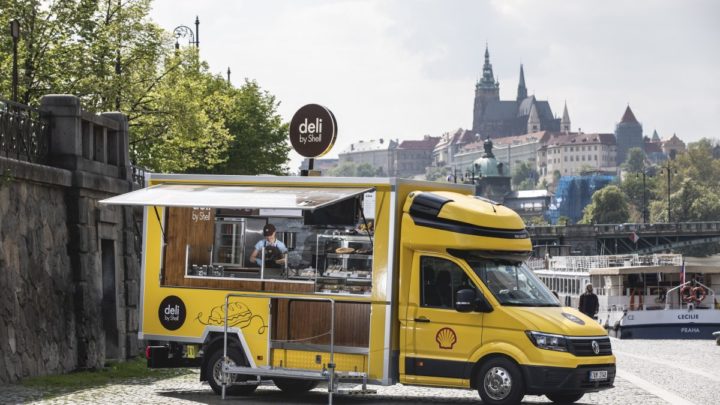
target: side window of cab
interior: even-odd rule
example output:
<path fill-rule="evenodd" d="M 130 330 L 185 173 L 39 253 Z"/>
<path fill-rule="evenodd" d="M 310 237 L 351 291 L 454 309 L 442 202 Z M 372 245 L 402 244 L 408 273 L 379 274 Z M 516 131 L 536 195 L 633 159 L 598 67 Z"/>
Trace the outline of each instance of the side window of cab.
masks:
<path fill-rule="evenodd" d="M 464 289 L 472 289 L 477 290 L 465 273 L 458 265 L 449 260 L 437 257 L 429 256 L 422 256 L 420 260 L 420 306 L 424 307 L 444 309 L 454 309 L 455 295 L 457 291 Z"/>

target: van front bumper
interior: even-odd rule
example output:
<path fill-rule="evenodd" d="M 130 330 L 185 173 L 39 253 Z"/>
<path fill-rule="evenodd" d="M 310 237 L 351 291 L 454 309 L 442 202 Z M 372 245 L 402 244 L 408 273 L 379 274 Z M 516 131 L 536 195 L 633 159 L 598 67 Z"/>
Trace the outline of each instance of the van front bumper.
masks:
<path fill-rule="evenodd" d="M 549 393 L 592 392 L 613 388 L 613 385 L 616 373 L 616 366 L 613 364 L 600 364 L 598 365 L 582 365 L 575 368 L 548 367 L 540 366 L 521 366 L 526 385 L 526 394 L 535 395 L 541 395 Z M 607 371 L 607 379 L 600 381 L 590 381 L 590 375 L 591 371 L 601 371 L 603 370 Z"/>

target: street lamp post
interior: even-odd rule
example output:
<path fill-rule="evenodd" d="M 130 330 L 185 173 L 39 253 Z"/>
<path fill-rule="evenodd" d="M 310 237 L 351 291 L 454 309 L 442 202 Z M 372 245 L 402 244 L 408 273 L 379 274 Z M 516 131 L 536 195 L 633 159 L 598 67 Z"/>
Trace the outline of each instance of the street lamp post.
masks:
<path fill-rule="evenodd" d="M 188 44 L 193 45 L 199 50 L 199 17 L 196 16 L 195 25 L 195 30 L 187 26 L 183 25 L 178 26 L 174 28 L 173 33 L 176 39 L 175 45 L 175 49 L 179 49 L 180 46 L 179 41 L 180 38 L 189 38 Z"/>
<path fill-rule="evenodd" d="M 647 195 L 646 181 L 646 177 L 651 176 L 647 169 L 643 168 L 642 172 L 637 174 L 637 176 L 642 175 L 643 183 L 643 197 L 642 214 L 643 224 L 647 223 L 648 219 Z"/>
<path fill-rule="evenodd" d="M 662 169 L 667 176 L 667 211 L 668 223 L 672 222 L 671 221 L 671 201 L 670 194 L 671 178 L 673 173 L 677 175 L 677 170 L 672 168 L 670 164 L 670 160 L 668 160 L 666 166 Z"/>
<path fill-rule="evenodd" d="M 20 39 L 20 24 L 18 20 L 12 20 L 9 25 L 10 33 L 12 38 L 13 44 L 12 87 L 12 101 L 17 103 L 18 99 L 18 65 L 17 61 L 18 57 L 17 52 L 19 37 Z"/>

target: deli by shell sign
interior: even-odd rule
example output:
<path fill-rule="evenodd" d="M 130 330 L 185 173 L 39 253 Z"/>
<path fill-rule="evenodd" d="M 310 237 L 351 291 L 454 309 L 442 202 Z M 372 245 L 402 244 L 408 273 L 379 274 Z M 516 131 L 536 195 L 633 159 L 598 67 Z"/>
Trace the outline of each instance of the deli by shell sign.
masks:
<path fill-rule="evenodd" d="M 322 156 L 329 152 L 335 142 L 337 133 L 337 123 L 333 114 L 329 109 L 317 104 L 309 104 L 300 108 L 291 119 L 289 133 L 291 143 L 294 149 L 302 156 L 309 158 L 313 158 Z"/>

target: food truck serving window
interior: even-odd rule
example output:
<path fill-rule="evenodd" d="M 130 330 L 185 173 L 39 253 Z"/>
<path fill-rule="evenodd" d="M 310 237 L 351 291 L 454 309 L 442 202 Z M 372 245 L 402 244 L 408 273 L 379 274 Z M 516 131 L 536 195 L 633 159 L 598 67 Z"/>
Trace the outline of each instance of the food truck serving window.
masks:
<path fill-rule="evenodd" d="M 371 291 L 373 252 L 373 236 L 375 212 L 365 212 L 364 208 L 374 210 L 375 190 L 366 188 L 332 187 L 327 188 L 247 186 L 169 185 L 164 184 L 102 201 L 111 204 L 165 206 L 163 267 L 161 271 L 162 284 L 168 286 L 185 286 L 234 289 L 241 282 L 261 290 L 369 295 Z M 150 214 L 148 220 L 156 217 Z"/>

